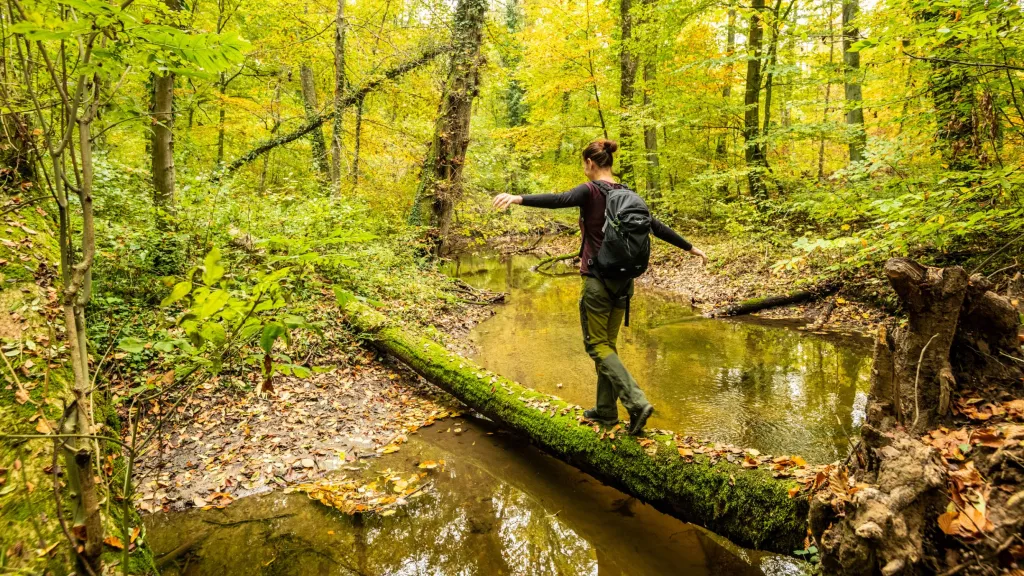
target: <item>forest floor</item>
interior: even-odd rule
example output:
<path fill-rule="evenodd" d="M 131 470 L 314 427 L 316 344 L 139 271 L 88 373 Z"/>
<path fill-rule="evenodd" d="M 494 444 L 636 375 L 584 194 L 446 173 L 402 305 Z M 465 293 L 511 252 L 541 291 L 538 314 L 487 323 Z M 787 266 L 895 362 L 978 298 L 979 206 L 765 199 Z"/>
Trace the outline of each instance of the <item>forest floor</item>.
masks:
<path fill-rule="evenodd" d="M 185 400 L 176 395 L 165 397 L 150 415 L 170 414 L 135 468 L 135 481 L 140 490 L 139 509 L 148 512 L 224 506 L 238 498 L 315 481 L 336 470 L 349 473 L 365 469 L 374 458 L 398 451 L 411 433 L 436 424 L 458 432 L 462 407 L 458 402 L 399 363 L 361 346 L 341 325 L 331 299 L 318 312 L 319 317 L 332 320 L 326 335 L 337 343 L 307 360 L 319 370 L 304 380 L 293 376 L 275 376 L 271 393 L 259 395 L 240 387 L 213 380 L 186 392 Z M 436 325 L 458 343 L 475 323 L 493 312 L 481 306 L 463 306 L 439 318 Z M 255 387 L 261 378 L 258 369 L 241 376 Z M 151 425 L 140 425 L 140 437 L 151 431 Z M 363 486 L 352 486 L 353 493 Z"/>

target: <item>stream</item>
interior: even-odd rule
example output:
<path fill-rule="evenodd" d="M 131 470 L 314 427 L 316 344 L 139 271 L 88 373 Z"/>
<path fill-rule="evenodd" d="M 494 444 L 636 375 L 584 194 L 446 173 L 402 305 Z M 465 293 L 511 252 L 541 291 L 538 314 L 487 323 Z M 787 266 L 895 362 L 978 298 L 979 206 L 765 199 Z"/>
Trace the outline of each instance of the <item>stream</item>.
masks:
<path fill-rule="evenodd" d="M 463 419 L 459 423 L 444 421 L 413 434 L 399 452 L 370 460 L 367 475 L 387 470 L 408 472 L 423 460 L 445 461 L 444 469 L 432 472 L 433 488 L 390 517 L 344 515 L 299 493 L 276 492 L 241 499 L 226 508 L 146 515 L 146 539 L 158 557 L 190 544 L 190 552 L 164 568 L 162 573 L 190 575 L 254 574 L 367 576 L 390 575 L 656 576 L 661 575 L 709 576 L 806 575 L 805 567 L 793 558 L 742 549 L 709 532 L 666 516 L 482 421 Z"/>
<path fill-rule="evenodd" d="M 421 429 L 397 452 L 363 460 L 356 466 L 334 472 L 366 481 L 394 474 L 409 475 L 425 460 L 444 461 L 444 466 L 430 472 L 431 485 L 390 516 L 366 515 L 348 516 L 297 493 L 272 492 L 240 499 L 225 508 L 145 515 L 146 539 L 156 556 L 174 558 L 161 567 L 165 574 L 201 575 L 240 574 L 334 574 L 342 576 L 412 575 L 707 576 L 806 575 L 806 566 L 793 558 L 743 549 L 701 528 L 673 519 L 549 456 L 485 421 L 468 416 Z M 862 422 L 870 360 L 866 343 L 857 339 L 806 334 L 780 322 L 699 319 L 688 302 L 639 289 L 633 301 L 631 326 L 620 332 L 620 354 L 658 409 L 649 425 L 778 454 L 800 453 L 810 460 L 827 461 L 843 456 Z M 587 407 L 593 402 L 594 368 L 581 343 L 577 303 L 580 279 L 564 266 L 556 276 L 530 271 L 536 257 L 478 255 L 461 257 L 448 271 L 476 287 L 509 292 L 508 302 L 470 332 L 477 360 L 493 371 Z"/>
<path fill-rule="evenodd" d="M 792 323 L 754 319 L 702 319 L 688 301 L 638 288 L 631 304 L 631 326 L 620 329 L 618 353 L 657 410 L 647 425 L 772 454 L 798 454 L 812 462 L 828 462 L 845 457 L 864 419 L 872 359 L 868 340 L 858 337 L 813 334 L 796 330 Z M 583 349 L 578 307 L 581 282 L 576 269 L 561 264 L 552 275 L 530 271 L 539 258 L 529 255 L 501 257 L 491 254 L 469 254 L 454 262 L 449 271 L 474 287 L 509 293 L 507 304 L 497 307 L 495 316 L 474 328 L 470 336 L 476 351 L 474 359 L 488 369 L 541 391 L 588 408 L 594 405 L 596 382 L 594 363 Z M 629 419 L 620 404 L 620 418 Z"/>

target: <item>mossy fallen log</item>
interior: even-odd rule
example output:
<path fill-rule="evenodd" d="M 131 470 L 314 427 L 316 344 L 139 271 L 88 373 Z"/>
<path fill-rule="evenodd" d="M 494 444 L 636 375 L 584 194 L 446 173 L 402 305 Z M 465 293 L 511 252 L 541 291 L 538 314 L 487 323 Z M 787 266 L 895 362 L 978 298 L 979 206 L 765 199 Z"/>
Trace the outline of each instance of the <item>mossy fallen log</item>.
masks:
<path fill-rule="evenodd" d="M 797 304 L 819 299 L 834 293 L 840 287 L 835 283 L 826 283 L 804 290 L 798 290 L 782 295 L 776 295 L 759 298 L 753 298 L 719 308 L 707 313 L 706 316 L 712 318 L 731 316 L 746 315 L 773 308 Z"/>
<path fill-rule="evenodd" d="M 805 496 L 790 498 L 790 490 L 800 485 L 795 481 L 775 478 L 767 470 L 750 470 L 725 462 L 712 463 L 700 454 L 691 460 L 681 458 L 672 435 L 652 436 L 643 443 L 621 431 L 613 435 L 600 435 L 589 424 L 581 423 L 578 408 L 554 397 L 542 394 L 488 371 L 411 330 L 392 324 L 383 314 L 353 299 L 345 304 L 346 322 L 379 349 L 401 360 L 420 375 L 508 430 L 521 434 L 543 450 L 564 461 L 676 518 L 703 526 L 743 546 L 789 554 L 803 547 L 809 503 Z"/>

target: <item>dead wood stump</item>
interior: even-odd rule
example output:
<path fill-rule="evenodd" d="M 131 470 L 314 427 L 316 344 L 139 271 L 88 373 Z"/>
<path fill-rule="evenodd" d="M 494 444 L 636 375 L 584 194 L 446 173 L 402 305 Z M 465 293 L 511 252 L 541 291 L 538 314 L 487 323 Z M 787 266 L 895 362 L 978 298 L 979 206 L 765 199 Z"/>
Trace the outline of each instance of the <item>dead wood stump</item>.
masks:
<path fill-rule="evenodd" d="M 948 411 L 950 395 L 956 383 L 949 357 L 968 284 L 967 273 L 960 266 L 943 269 L 922 266 L 906 258 L 893 258 L 886 263 L 885 272 L 908 316 L 906 324 L 889 323 L 881 331 L 874 351 L 875 365 L 872 375 L 872 401 L 868 411 L 868 424 L 884 431 L 898 424 L 917 432 L 929 429 L 932 423 Z"/>

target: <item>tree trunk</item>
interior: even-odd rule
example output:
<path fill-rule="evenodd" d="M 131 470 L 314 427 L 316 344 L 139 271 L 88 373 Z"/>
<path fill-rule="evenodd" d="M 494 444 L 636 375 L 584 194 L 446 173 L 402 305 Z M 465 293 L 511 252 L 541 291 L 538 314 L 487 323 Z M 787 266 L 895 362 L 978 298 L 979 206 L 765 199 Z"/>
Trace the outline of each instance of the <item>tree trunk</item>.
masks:
<path fill-rule="evenodd" d="M 359 169 L 361 142 L 362 120 L 363 120 L 365 97 L 360 97 L 357 106 L 357 111 L 355 127 L 353 160 L 352 169 L 352 181 L 353 187 L 357 187 L 359 180 Z"/>
<path fill-rule="evenodd" d="M 762 200 L 767 198 L 767 189 L 764 181 L 766 168 L 763 148 L 760 143 L 760 113 L 759 108 L 762 77 L 761 70 L 763 27 L 763 12 L 765 8 L 765 0 L 752 0 L 752 11 L 748 33 L 746 84 L 744 98 L 745 109 L 744 120 L 745 159 L 748 170 L 748 183 L 749 193 L 754 199 Z"/>
<path fill-rule="evenodd" d="M 634 48 L 632 44 L 632 0 L 620 0 L 620 51 L 619 55 L 620 65 L 620 130 L 619 143 L 620 147 L 619 166 L 619 179 L 632 186 L 634 163 L 631 154 L 633 150 L 632 141 L 632 126 L 633 120 L 631 116 L 635 93 L 635 81 L 637 73 L 638 63 Z"/>
<path fill-rule="evenodd" d="M 307 122 L 313 121 L 318 116 L 319 106 L 316 91 L 315 81 L 311 67 L 306 62 L 300 66 L 300 85 Z M 324 138 L 321 129 L 318 127 L 311 132 L 310 138 L 312 145 L 312 158 L 314 167 L 324 180 L 330 179 L 331 175 Z"/>
<path fill-rule="evenodd" d="M 153 201 L 156 209 L 170 216 L 175 211 L 175 176 L 174 153 L 174 98 L 175 74 L 169 71 L 161 75 L 156 75 L 153 80 L 152 126 L 151 141 L 152 166 L 151 170 L 154 190 Z M 178 0 L 164 0 L 169 10 L 176 11 L 181 8 Z M 158 216 L 157 223 L 161 230 L 168 221 L 164 216 Z"/>
<path fill-rule="evenodd" d="M 645 121 L 644 136 L 646 169 L 646 188 L 648 199 L 658 198 L 660 194 L 660 163 L 658 153 L 657 128 L 653 119 L 654 115 L 652 97 L 656 76 L 656 67 L 655 58 L 652 54 L 644 64 L 644 82 L 645 86 L 644 93 Z"/>
<path fill-rule="evenodd" d="M 872 386 L 872 401 L 869 406 L 868 420 L 876 429 L 889 430 L 898 422 L 912 434 L 919 434 L 930 429 L 935 422 L 948 411 L 950 395 L 955 384 L 954 374 L 948 358 L 968 284 L 967 273 L 960 266 L 943 269 L 924 267 L 906 258 L 892 258 L 885 264 L 885 273 L 908 315 L 908 324 L 898 327 L 893 322 L 884 329 L 876 344 Z"/>
<path fill-rule="evenodd" d="M 740 545 L 787 554 L 801 548 L 806 531 L 807 497 L 789 497 L 789 489 L 799 486 L 795 481 L 772 477 L 768 470 L 749 470 L 723 461 L 713 465 L 704 456 L 682 459 L 671 434 L 653 437 L 657 441 L 643 444 L 619 431 L 616 437 L 598 434 L 590 423 L 581 420 L 579 409 L 554 397 L 542 395 L 498 375 L 494 375 L 469 360 L 456 355 L 431 340 L 390 325 L 386 317 L 354 299 L 345 305 L 346 322 L 365 336 L 377 348 L 391 354 L 431 382 L 506 429 L 519 433 L 552 455 L 637 498 L 674 517 L 706 527 Z M 543 402 L 543 408 L 534 407 Z"/>
<path fill-rule="evenodd" d="M 963 171 L 975 169 L 988 163 L 976 126 L 977 110 L 976 88 L 978 82 L 969 65 L 957 64 L 953 61 L 971 61 L 974 57 L 967 51 L 968 43 L 954 36 L 934 50 L 929 85 L 935 109 L 936 127 L 935 147 L 950 170 Z M 920 13 L 921 19 L 938 24 L 947 21 L 956 21 L 968 16 L 959 9 L 925 4 L 927 8 Z"/>
<path fill-rule="evenodd" d="M 824 180 L 824 156 L 826 139 L 825 130 L 828 121 L 828 117 L 830 110 L 831 86 L 831 70 L 834 63 L 834 44 L 833 23 L 834 19 L 832 11 L 832 0 L 828 0 L 828 33 L 827 40 L 829 44 L 829 65 L 826 71 L 825 92 L 824 106 L 822 118 L 822 134 L 819 140 L 818 158 L 817 177 L 819 181 Z"/>
<path fill-rule="evenodd" d="M 334 113 L 331 143 L 331 176 L 333 180 L 335 194 L 341 194 L 343 139 L 343 124 L 347 84 L 345 66 L 345 38 L 346 24 L 344 10 L 346 0 L 337 0 L 337 6 L 335 22 L 335 36 L 334 59 L 335 68 L 334 105 Z"/>
<path fill-rule="evenodd" d="M 735 25 L 736 11 L 731 1 L 728 13 L 726 44 L 725 58 L 732 58 L 735 50 Z M 725 170 L 729 166 L 727 138 L 729 130 L 724 130 L 717 137 L 715 156 L 718 162 L 720 170 Z M 729 101 L 731 94 L 733 66 L 730 62 L 726 70 L 726 77 L 722 89 L 722 97 L 725 109 L 728 109 Z M 724 181 L 717 186 L 719 198 L 727 198 L 729 191 L 729 183 Z M 722 125 L 727 126 L 731 123 L 728 115 L 722 114 Z"/>
<path fill-rule="evenodd" d="M 227 86 L 227 78 L 225 72 L 219 73 L 219 79 L 217 84 L 220 97 L 218 105 L 218 130 L 217 145 L 216 166 L 219 168 L 223 166 L 225 157 L 225 133 L 226 111 L 224 102 Z"/>
<path fill-rule="evenodd" d="M 843 0 L 842 11 L 846 116 L 846 122 L 853 134 L 849 146 L 849 154 L 851 163 L 863 160 L 863 155 L 866 142 L 862 104 L 862 91 L 859 77 L 860 73 L 860 52 L 851 51 L 852 45 L 858 40 L 859 32 L 855 20 L 859 11 L 859 0 Z"/>
<path fill-rule="evenodd" d="M 470 136 L 469 132 L 473 101 L 478 91 L 482 38 L 487 4 L 486 0 L 459 0 L 454 17 L 455 25 L 453 40 L 455 45 L 447 73 L 447 84 L 429 153 L 424 165 L 420 187 L 410 220 L 414 223 L 428 225 L 436 230 L 436 250 L 441 249 L 448 234 L 455 204 L 462 196 L 462 174 Z"/>

